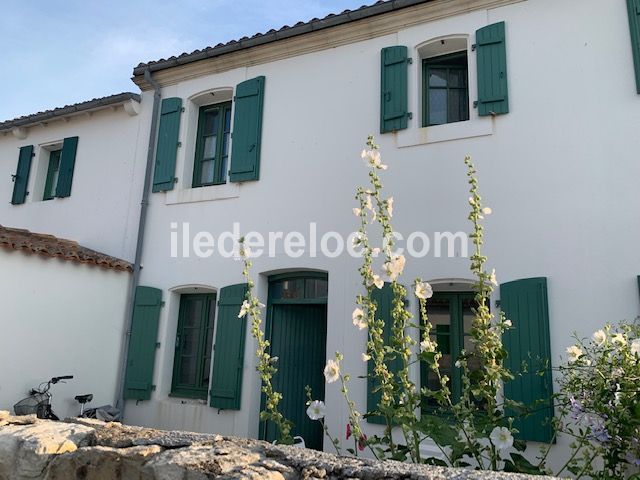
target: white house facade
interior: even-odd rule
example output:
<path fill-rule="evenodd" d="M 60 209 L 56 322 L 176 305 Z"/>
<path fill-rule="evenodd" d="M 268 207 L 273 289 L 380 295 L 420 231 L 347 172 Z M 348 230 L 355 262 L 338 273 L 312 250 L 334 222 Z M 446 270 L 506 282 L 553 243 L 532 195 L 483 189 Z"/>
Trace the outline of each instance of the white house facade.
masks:
<path fill-rule="evenodd" d="M 481 195 L 494 212 L 486 218 L 485 252 L 500 281 L 490 304 L 495 315 L 502 309 L 516 326 L 505 341 L 515 369 L 525 357 L 549 359 L 544 376 L 523 375 L 506 394 L 517 400 L 550 399 L 555 372 L 574 331 L 585 337 L 608 321 L 634 318 L 639 314 L 640 221 L 635 182 L 640 176 L 640 33 L 638 0 L 583 0 L 578 10 L 572 0 L 403 0 L 385 2 L 136 67 L 133 80 L 142 90 L 137 116 L 127 120 L 121 112 L 111 112 L 110 129 L 122 128 L 122 169 L 112 171 L 115 191 L 130 195 L 106 214 L 120 228 L 94 240 L 103 251 L 132 260 L 138 215 L 127 216 L 125 205 L 140 197 L 147 159 L 154 163 L 143 197 L 143 239 L 133 266 L 136 295 L 128 317 L 122 395 L 126 421 L 131 424 L 273 439 L 273 431 L 258 419 L 261 405 L 260 381 L 246 319 L 237 319 L 245 290 L 241 263 L 229 254 L 238 236 L 249 234 L 255 256 L 252 267 L 257 293 L 265 304 L 266 333 L 280 369 L 275 384 L 284 393 L 283 410 L 310 447 L 330 449 L 319 428 L 305 417 L 305 385 L 327 404 L 326 426 L 341 438 L 349 415 L 338 386 L 324 383 L 322 368 L 337 350 L 344 354 L 343 369 L 351 375 L 350 395 L 362 412 L 373 399 L 363 358 L 367 335 L 352 325 L 351 314 L 362 288 L 357 270 L 362 260 L 346 253 L 350 234 L 359 228 L 352 211 L 356 186 L 367 184 L 367 170 L 358 156 L 371 132 L 389 169 L 381 173 L 387 194 L 394 197 L 393 223 L 408 260 L 402 280 L 408 285 L 419 276 L 435 287 L 430 316 L 455 392 L 461 387 L 454 359 L 468 344 L 472 284 L 465 233 L 470 231 L 465 156 L 471 154 L 479 173 Z M 551 440 L 548 406 L 519 426 L 531 446 L 526 453 L 535 458 L 539 442 Z M 552 465 L 559 463 L 571 440 L 559 437 L 550 456 Z M 22 226 L 17 208 L 38 208 L 33 198 L 20 207 L 7 206 L 10 224 Z M 434 381 L 416 363 L 411 372 L 416 385 Z M 70 238 L 81 239 L 90 227 L 70 220 Z M 365 426 L 367 434 L 380 434 L 384 428 L 373 421 Z M 407 305 L 418 319 L 418 302 L 411 296 Z M 12 155 L 23 144 L 11 138 Z M 257 233 L 269 242 L 261 246 Z"/>
<path fill-rule="evenodd" d="M 162 95 L 162 112 L 140 285 L 153 287 L 165 306 L 159 310 L 156 355 L 144 374 L 132 374 L 131 381 L 148 378 L 141 391 L 127 390 L 126 420 L 136 424 L 272 438 L 259 422 L 260 384 L 255 368 L 254 345 L 235 314 L 242 299 L 241 263 L 222 256 L 203 231 L 219 241 L 223 232 L 261 232 L 300 232 L 307 242 L 294 256 L 278 242 L 253 261 L 258 293 L 267 305 L 267 335 L 279 362 L 285 414 L 304 424 L 304 386 L 309 383 L 328 405 L 327 425 L 339 436 L 347 422 L 347 410 L 338 387 L 323 384 L 322 365 L 336 350 L 345 353 L 344 368 L 354 378 L 367 374 L 361 356 L 367 337 L 350 323 L 355 299 L 361 288 L 356 270 L 361 261 L 344 253 L 334 258 L 310 252 L 330 230 L 345 238 L 358 227 L 352 213 L 355 186 L 366 184 L 367 174 L 358 156 L 368 134 L 374 132 L 388 170 L 382 173 L 385 187 L 395 200 L 394 226 L 406 238 L 414 231 L 426 232 L 432 241 L 430 252 L 421 258 L 408 258 L 404 279 L 423 277 L 436 288 L 432 314 L 455 381 L 453 361 L 465 342 L 471 284 L 464 242 L 437 242 L 436 232 L 469 232 L 464 154 L 472 154 L 479 171 L 482 194 L 494 212 L 486 221 L 486 252 L 501 281 L 491 305 L 495 312 L 507 303 L 517 331 L 510 341 L 514 363 L 531 350 L 557 366 L 574 330 L 586 336 L 610 319 L 634 319 L 639 313 L 638 283 L 640 217 L 633 187 L 640 171 L 638 160 L 640 110 L 626 2 L 582 1 L 578 11 L 571 1 L 436 1 L 379 5 L 135 68 L 134 80 L 142 89 L 143 116 L 148 124 L 154 92 L 142 73 L 150 72 Z M 541 378 L 523 380 L 510 395 L 550 394 L 552 372 Z M 540 415 L 522 429 L 528 440 L 545 440 L 551 436 Z M 364 411 L 369 393 L 366 379 L 352 381 L 351 396 Z M 308 444 L 320 446 L 322 433 L 298 426 Z M 564 449 L 570 440 L 561 437 L 554 448 Z M 410 298 L 409 305 L 417 317 L 417 300 Z M 413 380 L 420 383 L 420 367 L 415 366 Z M 369 433 L 381 433 L 381 427 L 370 424 Z"/>

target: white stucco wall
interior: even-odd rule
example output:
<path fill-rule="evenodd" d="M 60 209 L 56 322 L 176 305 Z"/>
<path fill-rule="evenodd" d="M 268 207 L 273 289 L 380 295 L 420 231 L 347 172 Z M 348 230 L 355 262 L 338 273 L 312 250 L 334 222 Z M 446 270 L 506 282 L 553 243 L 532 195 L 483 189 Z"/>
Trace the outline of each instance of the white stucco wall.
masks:
<path fill-rule="evenodd" d="M 414 61 L 410 68 L 410 102 L 414 116 L 405 132 L 376 136 L 389 170 L 382 175 L 388 193 L 395 197 L 394 225 L 399 232 L 469 231 L 464 155 L 472 153 L 479 172 L 482 196 L 495 212 L 487 219 L 485 251 L 501 282 L 536 276 L 548 277 L 552 359 L 556 364 L 575 331 L 586 336 L 606 322 L 634 318 L 640 311 L 636 277 L 640 272 L 640 212 L 638 205 L 640 97 L 636 94 L 625 1 L 584 0 L 577 10 L 572 0 L 530 0 L 501 8 L 458 15 L 374 39 L 270 63 L 187 80 L 163 89 L 163 97 L 179 96 L 185 100 L 177 168 L 178 184 L 175 192 L 152 195 L 141 284 L 164 289 L 166 305 L 162 312 L 154 383 L 158 386 L 151 401 L 126 406 L 129 423 L 240 435 L 257 436 L 259 396 L 252 341 L 247 341 L 241 411 L 218 411 L 197 402 L 169 398 L 179 296 L 169 291 L 183 285 L 202 285 L 215 289 L 242 281 L 240 263 L 219 257 L 179 259 L 169 258 L 171 222 L 189 222 L 192 233 L 203 229 L 217 235 L 239 220 L 242 231 L 308 231 L 308 221 L 317 222 L 318 233 L 334 230 L 346 235 L 357 227 L 351 211 L 355 186 L 368 181 L 359 153 L 368 134 L 379 131 L 380 48 L 407 44 Z M 469 37 L 469 80 L 475 85 L 475 55 L 470 49 L 476 28 L 506 20 L 510 114 L 480 120 L 472 109 L 470 122 L 419 129 L 418 46 L 446 34 Z M 192 191 L 188 187 L 194 148 L 196 104 L 186 100 L 211 89 L 226 89 L 256 75 L 266 76 L 260 181 Z M 327 353 L 343 351 L 345 370 L 352 374 L 351 394 L 361 409 L 365 408 L 366 382 L 355 378 L 366 371 L 360 356 L 366 336 L 352 327 L 350 316 L 359 287 L 358 260 L 345 256 L 334 259 L 285 256 L 280 246 L 276 258 L 261 257 L 253 263 L 260 296 L 266 298 L 268 272 L 308 268 L 329 272 Z M 409 259 L 405 276 L 408 282 L 418 275 L 430 281 L 470 277 L 466 258 L 436 258 Z M 325 398 L 330 412 L 327 422 L 334 435 L 341 435 L 348 416 L 338 387 L 328 384 Z M 143 94 L 143 123 L 148 123 L 152 93 Z M 560 438 L 558 449 L 564 449 L 569 441 Z"/>
<path fill-rule="evenodd" d="M 146 148 L 141 154 L 137 150 L 140 134 L 148 140 L 148 127 L 141 133 L 139 115 L 128 116 L 121 105 L 114 110 L 109 108 L 90 113 L 73 116 L 64 121 L 59 119 L 26 128 L 28 134 L 25 139 L 18 139 L 10 131 L 0 136 L 0 224 L 10 227 L 28 229 L 35 232 L 50 234 L 74 240 L 90 248 L 130 261 L 134 257 L 145 161 Z M 70 136 L 79 136 L 71 195 L 68 197 L 42 201 L 49 157 L 48 146 L 57 143 Z M 19 148 L 26 145 L 34 145 L 34 149 L 27 197 L 24 204 L 14 205 L 10 204 L 13 188 L 11 178 L 16 172 Z M 141 161 L 135 164 L 138 153 Z"/>
<path fill-rule="evenodd" d="M 60 416 L 76 416 L 80 407 L 74 399 L 76 395 L 94 393 L 94 401 L 88 407 L 113 404 L 116 394 L 126 296 L 131 273 L 112 270 L 0 248 L 0 303 L 2 310 L 0 329 L 2 344 L 0 351 L 0 410 L 13 410 L 13 405 L 28 395 L 29 389 L 55 376 L 73 375 L 75 379 L 52 386 L 53 410 Z"/>

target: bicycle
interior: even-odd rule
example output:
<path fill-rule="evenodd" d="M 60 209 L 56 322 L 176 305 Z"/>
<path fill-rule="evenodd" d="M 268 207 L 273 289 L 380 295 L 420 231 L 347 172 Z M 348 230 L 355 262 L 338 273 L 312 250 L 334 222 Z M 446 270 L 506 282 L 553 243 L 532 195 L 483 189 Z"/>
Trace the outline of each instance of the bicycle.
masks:
<path fill-rule="evenodd" d="M 64 376 L 54 377 L 50 380 L 46 382 L 42 382 L 37 388 L 32 388 L 29 392 L 29 396 L 15 404 L 13 408 L 16 415 L 23 415 L 36 414 L 37 418 L 59 421 L 59 417 L 53 412 L 51 405 L 52 394 L 50 392 L 51 386 L 56 384 L 61 381 L 66 380 L 73 379 L 73 375 L 66 375 Z"/>

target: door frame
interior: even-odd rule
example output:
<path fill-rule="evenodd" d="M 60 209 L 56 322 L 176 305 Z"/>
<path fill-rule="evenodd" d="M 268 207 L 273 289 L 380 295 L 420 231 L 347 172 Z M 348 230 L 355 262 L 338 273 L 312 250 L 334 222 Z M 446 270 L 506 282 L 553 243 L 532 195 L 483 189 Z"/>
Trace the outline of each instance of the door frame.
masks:
<path fill-rule="evenodd" d="M 273 290 L 271 286 L 274 283 L 282 280 L 297 279 L 323 279 L 328 281 L 328 273 L 319 271 L 291 271 L 293 272 L 275 274 L 268 277 L 267 312 L 265 327 L 265 339 L 271 342 L 271 336 L 273 324 L 273 318 L 274 306 L 279 305 L 327 305 L 328 301 L 328 296 L 323 298 L 305 299 L 274 299 L 272 295 Z M 263 441 L 266 437 L 266 421 L 259 419 L 259 434 L 258 438 Z M 259 413 L 263 411 L 265 407 L 265 396 L 261 390 Z M 260 379 L 260 389 L 262 389 L 262 382 Z M 325 357 L 326 355 L 326 341 L 325 343 Z"/>

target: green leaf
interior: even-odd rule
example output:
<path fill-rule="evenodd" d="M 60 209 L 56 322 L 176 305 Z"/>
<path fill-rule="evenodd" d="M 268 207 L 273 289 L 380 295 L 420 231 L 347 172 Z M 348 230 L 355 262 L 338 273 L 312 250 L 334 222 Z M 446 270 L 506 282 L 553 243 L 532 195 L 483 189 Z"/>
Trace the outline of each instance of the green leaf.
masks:
<path fill-rule="evenodd" d="M 524 452 L 527 446 L 526 441 L 519 439 L 515 439 L 517 440 L 514 440 L 513 446 L 517 451 Z"/>
<path fill-rule="evenodd" d="M 430 457 L 424 460 L 424 462 L 428 465 L 438 466 L 447 467 L 448 465 L 444 460 L 434 457 Z"/>
<path fill-rule="evenodd" d="M 539 466 L 536 466 L 530 463 L 523 455 L 516 453 L 512 453 L 511 456 L 512 461 L 505 461 L 505 471 L 510 472 L 524 473 L 534 475 L 545 475 L 545 472 L 541 470 Z"/>

